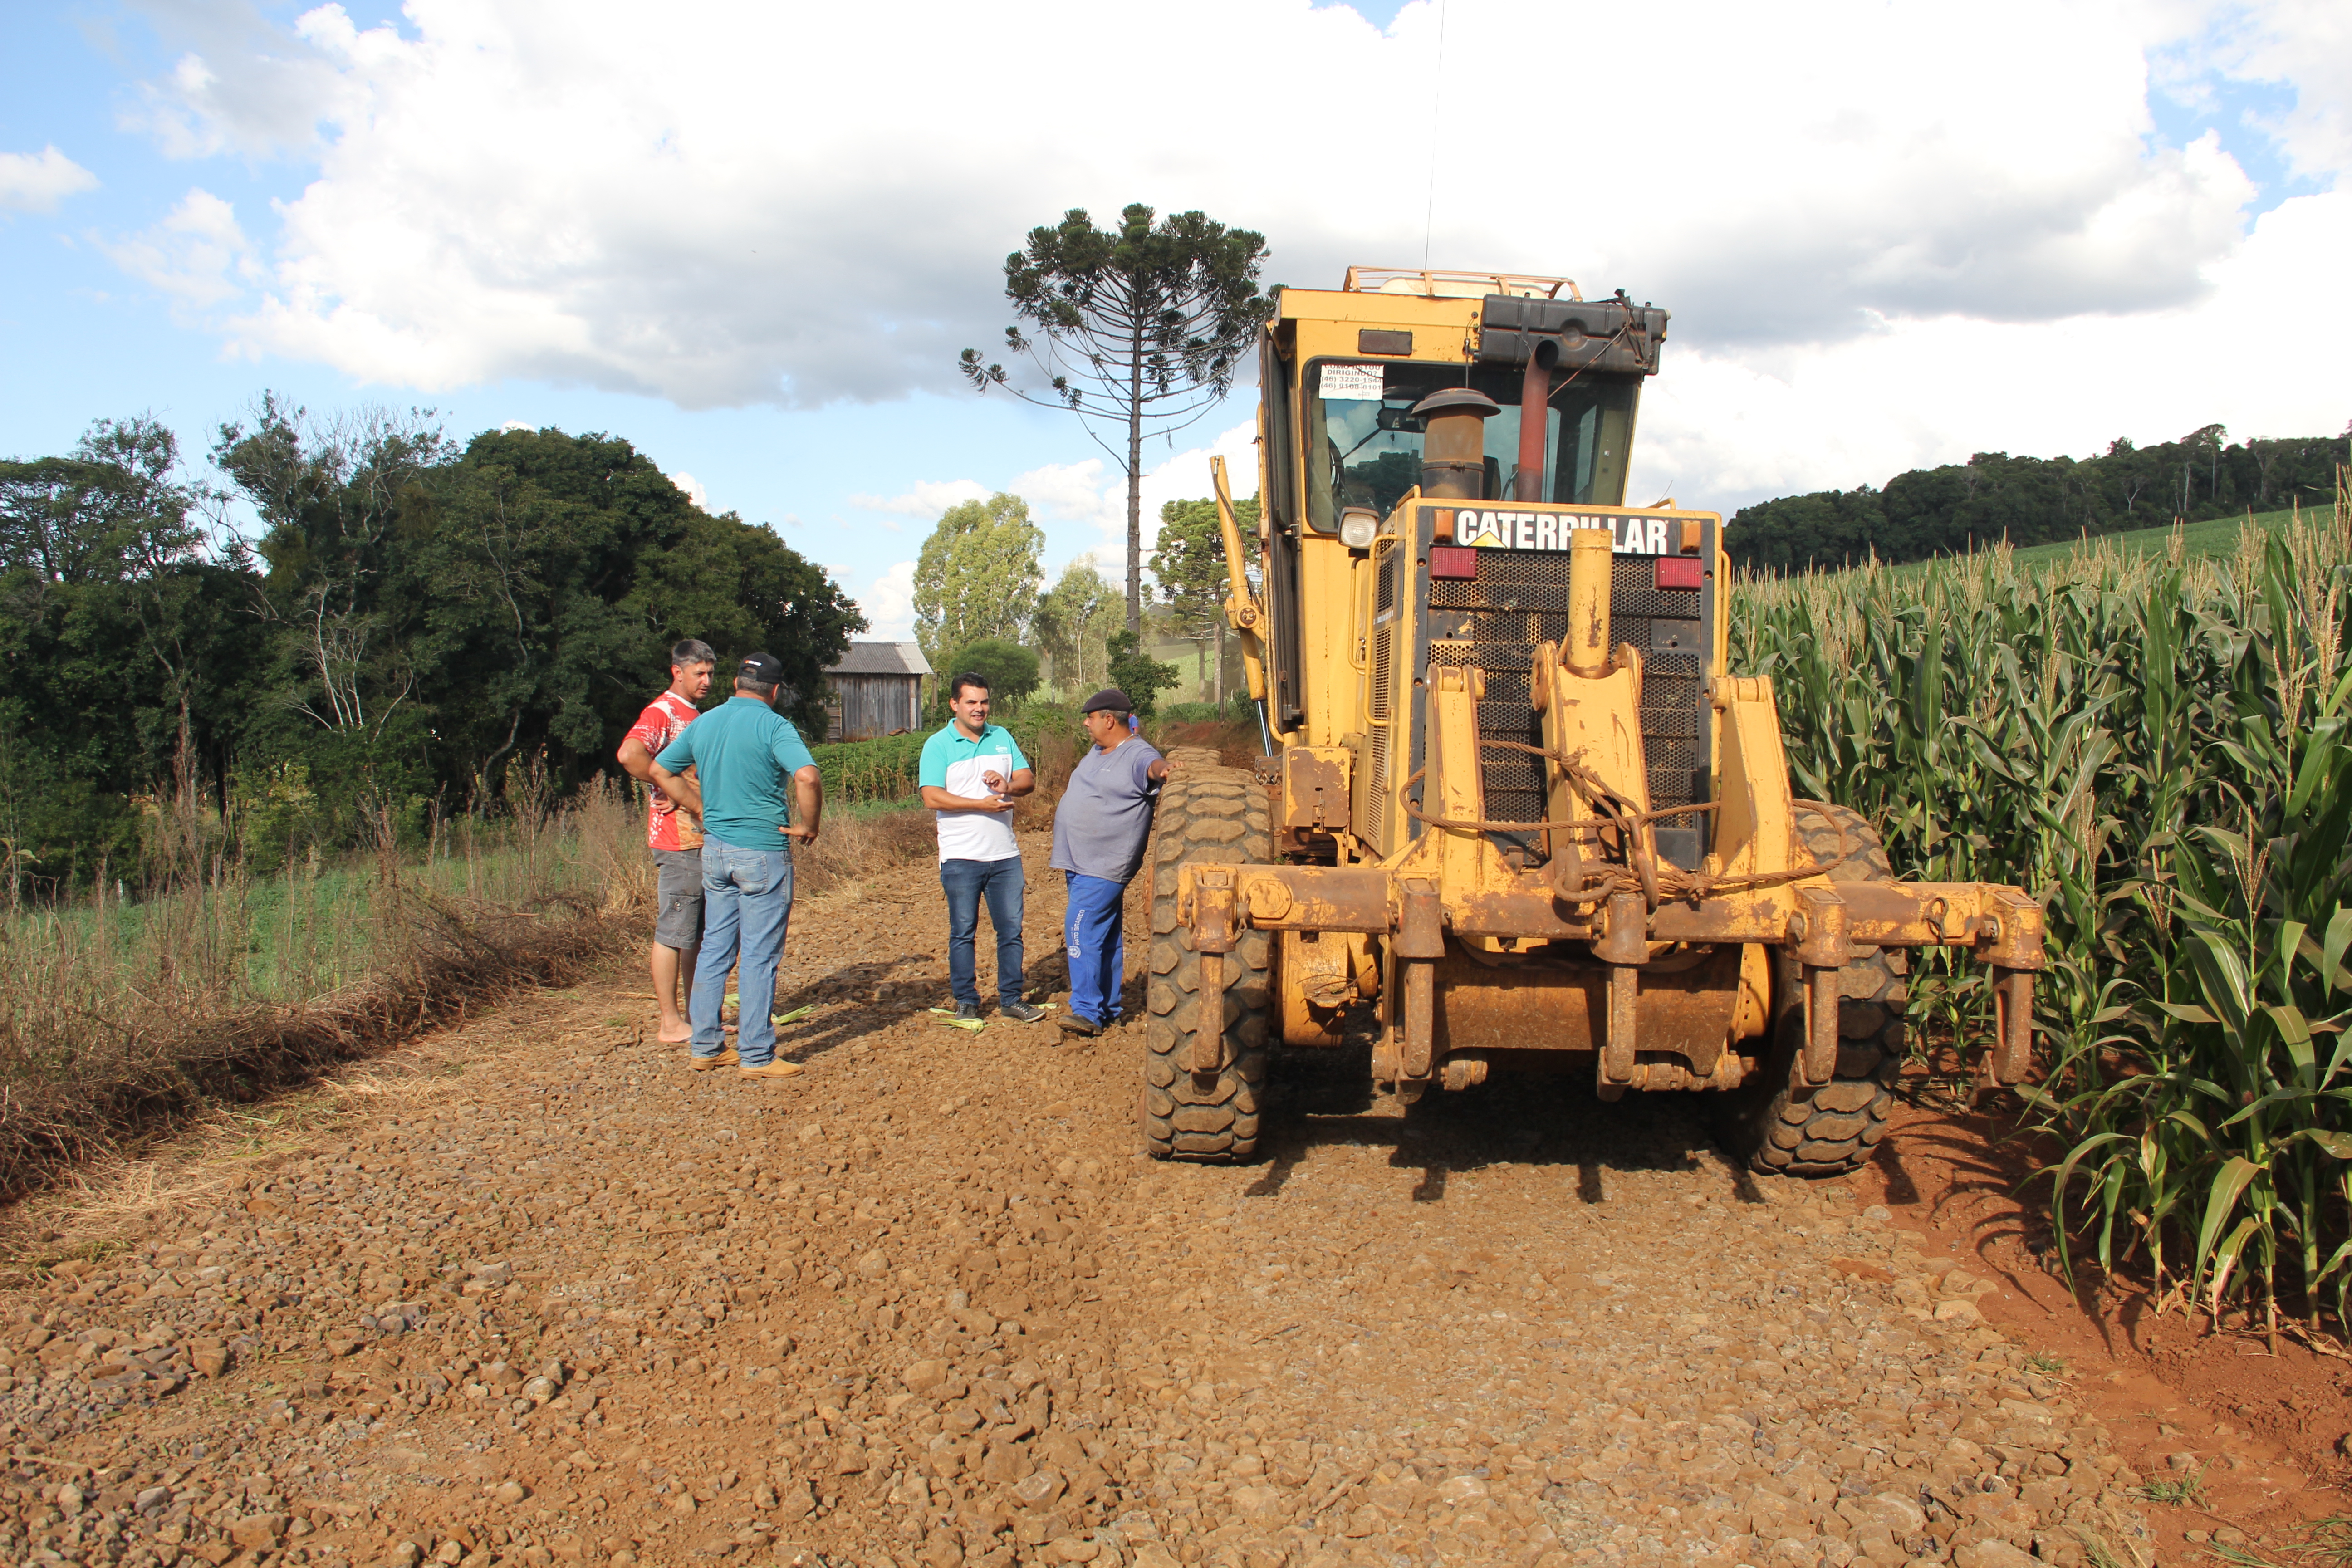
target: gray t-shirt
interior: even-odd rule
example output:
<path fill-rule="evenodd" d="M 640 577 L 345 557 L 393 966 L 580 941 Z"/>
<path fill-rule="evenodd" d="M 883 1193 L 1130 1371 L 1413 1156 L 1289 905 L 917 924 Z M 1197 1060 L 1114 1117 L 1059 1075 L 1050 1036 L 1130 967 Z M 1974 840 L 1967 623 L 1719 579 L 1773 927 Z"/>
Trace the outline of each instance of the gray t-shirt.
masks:
<path fill-rule="evenodd" d="M 1160 785 L 1149 777 L 1148 769 L 1162 755 L 1139 737 L 1131 737 L 1112 750 L 1092 749 L 1076 763 L 1055 815 L 1050 868 L 1123 883 L 1134 877 L 1144 854 Z"/>

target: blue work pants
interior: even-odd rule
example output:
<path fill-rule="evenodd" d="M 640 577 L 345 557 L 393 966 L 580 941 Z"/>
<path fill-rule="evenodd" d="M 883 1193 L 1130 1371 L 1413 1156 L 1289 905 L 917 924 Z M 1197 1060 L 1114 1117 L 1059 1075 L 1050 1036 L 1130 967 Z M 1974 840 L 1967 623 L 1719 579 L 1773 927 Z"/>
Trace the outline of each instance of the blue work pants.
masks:
<path fill-rule="evenodd" d="M 1070 1004 L 1073 1013 L 1105 1027 L 1118 1021 L 1124 956 L 1122 912 L 1126 884 L 1066 870 L 1068 893 L 1065 933 L 1071 986 Z"/>
<path fill-rule="evenodd" d="M 793 888 L 792 860 L 788 851 L 747 849 L 707 838 L 702 848 L 703 933 L 688 1009 L 693 1055 L 714 1057 L 725 1047 L 721 1016 L 726 977 L 740 957 L 738 1052 L 743 1068 L 765 1066 L 773 1058 L 775 1037 L 772 1017 L 776 976 L 785 941 Z"/>

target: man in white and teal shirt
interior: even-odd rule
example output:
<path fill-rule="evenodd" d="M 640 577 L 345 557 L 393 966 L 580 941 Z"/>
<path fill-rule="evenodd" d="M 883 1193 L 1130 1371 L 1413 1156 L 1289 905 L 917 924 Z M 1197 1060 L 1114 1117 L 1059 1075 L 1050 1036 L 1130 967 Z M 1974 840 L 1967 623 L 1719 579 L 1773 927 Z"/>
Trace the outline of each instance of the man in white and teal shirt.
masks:
<path fill-rule="evenodd" d="M 1013 820 L 1014 801 L 1035 788 L 1032 765 L 1006 729 L 987 723 L 991 692 L 984 677 L 961 671 L 950 677 L 950 723 L 926 741 L 918 773 L 922 805 L 935 811 L 942 885 L 950 916 L 950 976 L 959 1020 L 981 1016 L 981 998 L 976 977 L 976 935 L 980 905 L 985 900 L 996 941 L 999 1016 L 1031 1024 L 1047 1015 L 1024 999 L 1024 873 Z"/>

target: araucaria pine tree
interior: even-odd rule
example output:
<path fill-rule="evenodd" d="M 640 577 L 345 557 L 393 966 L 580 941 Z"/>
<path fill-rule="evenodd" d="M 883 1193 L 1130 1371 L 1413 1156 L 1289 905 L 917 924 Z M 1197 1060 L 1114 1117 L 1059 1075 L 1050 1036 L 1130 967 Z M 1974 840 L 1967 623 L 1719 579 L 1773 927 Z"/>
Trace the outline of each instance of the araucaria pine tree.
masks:
<path fill-rule="evenodd" d="M 1142 619 L 1141 454 L 1146 435 L 1170 435 L 1201 418 L 1227 395 L 1237 365 L 1273 307 L 1256 282 L 1267 252 L 1262 235 L 1223 226 L 1192 210 L 1154 223 L 1154 209 L 1136 203 L 1125 207 L 1116 232 L 1097 230 L 1085 209 L 1071 209 L 1058 226 L 1032 229 L 1025 248 L 1005 259 L 1006 294 L 1035 335 L 1007 327 L 1006 349 L 1029 355 L 1047 381 L 1045 390 L 1025 391 L 974 348 L 962 351 L 960 368 L 978 390 L 1002 386 L 1028 401 L 1074 411 L 1123 470 L 1127 484 L 1127 625 L 1139 632 Z M 1124 453 L 1104 437 L 1107 429 L 1124 435 Z"/>

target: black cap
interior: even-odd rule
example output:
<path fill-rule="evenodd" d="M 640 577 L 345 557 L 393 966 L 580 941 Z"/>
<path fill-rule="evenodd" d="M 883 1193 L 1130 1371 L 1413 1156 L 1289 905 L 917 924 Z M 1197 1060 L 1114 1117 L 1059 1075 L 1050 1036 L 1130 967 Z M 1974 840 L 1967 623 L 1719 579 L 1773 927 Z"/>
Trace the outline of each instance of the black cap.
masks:
<path fill-rule="evenodd" d="M 781 661 L 768 652 L 752 652 L 742 658 L 736 679 L 764 687 L 772 687 L 783 684 L 785 672 Z"/>
<path fill-rule="evenodd" d="M 1105 710 L 1123 712 L 1134 711 L 1134 704 L 1123 690 L 1114 687 L 1103 689 L 1088 699 L 1082 706 L 1082 714 Z"/>

